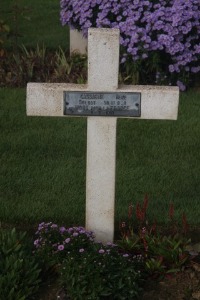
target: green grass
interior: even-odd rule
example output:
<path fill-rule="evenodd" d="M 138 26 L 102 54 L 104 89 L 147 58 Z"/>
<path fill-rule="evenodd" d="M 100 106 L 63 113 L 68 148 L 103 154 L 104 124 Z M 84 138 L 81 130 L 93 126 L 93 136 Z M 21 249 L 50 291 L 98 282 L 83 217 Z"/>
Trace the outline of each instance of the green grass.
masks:
<path fill-rule="evenodd" d="M 68 28 L 61 25 L 60 18 L 59 14 L 60 8 L 59 0 L 17 0 L 1 0 L 0 15 L 0 19 L 3 19 L 9 25 L 11 29 L 16 31 L 16 24 L 13 20 L 13 6 L 17 3 L 19 7 L 23 8 L 27 8 L 28 10 L 23 12 L 22 14 L 18 13 L 18 33 L 21 35 L 18 39 L 19 45 L 23 44 L 27 47 L 34 47 L 38 44 L 43 44 L 49 47 L 54 49 L 60 46 L 64 49 L 68 49 L 69 45 L 69 35 Z M 5 45 L 9 48 L 11 47 L 11 42 L 14 40 L 10 38 Z"/>
<path fill-rule="evenodd" d="M 72 118 L 26 117 L 25 89 L 0 89 L 0 128 L 1 132 L 0 155 L 0 221 L 11 223 L 35 224 L 43 220 L 69 224 L 84 224 L 85 212 L 85 182 L 86 150 L 86 119 Z M 126 216 L 128 204 L 142 201 L 146 192 L 149 196 L 149 215 L 152 220 L 155 216 L 160 223 L 164 223 L 167 219 L 167 212 L 170 201 L 174 202 L 177 215 L 184 210 L 191 224 L 200 224 L 199 214 L 200 208 L 200 203 L 199 199 L 200 189 L 199 181 L 200 177 L 200 141 L 199 137 L 200 127 L 200 107 L 199 103 L 200 93 L 189 92 L 181 96 L 178 121 L 118 120 L 117 149 L 116 202 L 116 224 Z"/>
<path fill-rule="evenodd" d="M 177 216 L 184 211 L 189 219 L 190 223 L 200 223 L 199 213 L 200 209 L 199 197 L 200 193 L 200 187 L 199 183 L 200 175 L 200 168 L 199 164 L 200 158 L 200 141 L 199 137 L 200 127 L 199 116 L 200 118 L 200 107 L 199 103 L 200 97 L 199 93 L 190 92 L 181 95 L 178 120 L 176 121 L 152 121 L 142 120 L 134 122 L 130 120 L 120 120 L 119 124 L 118 139 L 118 156 L 117 165 L 118 169 L 117 178 L 118 183 L 117 188 L 117 211 L 119 217 L 124 207 L 121 203 L 126 202 L 125 209 L 128 203 L 134 203 L 141 200 L 144 193 L 148 193 L 150 200 L 150 211 L 151 219 L 155 218 L 161 222 L 167 220 L 168 207 L 170 202 L 174 202 Z"/>

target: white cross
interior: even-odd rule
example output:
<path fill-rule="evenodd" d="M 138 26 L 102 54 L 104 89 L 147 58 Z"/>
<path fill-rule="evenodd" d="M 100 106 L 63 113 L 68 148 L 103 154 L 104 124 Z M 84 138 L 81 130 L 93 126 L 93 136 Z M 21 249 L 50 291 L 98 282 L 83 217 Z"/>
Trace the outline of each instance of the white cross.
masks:
<path fill-rule="evenodd" d="M 156 119 L 173 120 L 177 119 L 179 96 L 179 90 L 177 87 L 151 86 L 139 86 L 125 85 L 118 87 L 119 49 L 119 29 L 89 29 L 88 36 L 88 85 L 83 85 L 60 83 L 29 83 L 27 87 L 27 116 L 59 116 L 66 117 L 65 112 L 64 92 L 79 92 L 77 98 L 82 94 L 84 99 L 88 92 L 92 92 L 94 100 L 98 102 L 98 95 L 105 95 L 109 92 L 116 96 L 116 93 L 123 93 L 120 95 L 125 95 L 129 93 L 141 93 L 140 116 L 130 118 L 145 119 Z M 116 134 L 117 116 L 95 116 L 87 115 L 87 160 L 86 183 L 86 228 L 95 232 L 96 239 L 105 242 L 114 240 L 114 213 L 115 191 L 116 140 Z M 89 104 L 88 100 L 82 103 Z"/>

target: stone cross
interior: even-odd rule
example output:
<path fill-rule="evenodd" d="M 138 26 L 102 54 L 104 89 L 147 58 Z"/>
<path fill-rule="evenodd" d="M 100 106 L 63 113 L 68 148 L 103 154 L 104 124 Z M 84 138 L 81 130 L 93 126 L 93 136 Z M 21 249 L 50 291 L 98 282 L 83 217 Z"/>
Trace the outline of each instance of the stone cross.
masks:
<path fill-rule="evenodd" d="M 119 49 L 119 33 L 118 29 L 94 29 L 89 29 L 88 36 L 88 84 L 84 85 L 60 83 L 29 83 L 27 87 L 27 116 L 59 116 L 64 117 L 68 116 L 85 115 L 87 118 L 87 159 L 86 182 L 86 228 L 95 232 L 96 239 L 103 242 L 112 241 L 114 237 L 114 218 L 115 184 L 116 146 L 116 132 L 117 118 L 121 117 L 143 119 L 154 119 L 173 120 L 177 119 L 179 96 L 179 89 L 176 87 L 152 86 L 141 86 L 123 85 L 118 87 Z M 133 115 L 130 114 L 132 109 Z"/>
<path fill-rule="evenodd" d="M 73 53 L 86 54 L 87 52 L 87 39 L 83 37 L 82 33 L 79 31 L 75 29 L 71 29 L 70 27 L 70 55 L 75 54 Z"/>

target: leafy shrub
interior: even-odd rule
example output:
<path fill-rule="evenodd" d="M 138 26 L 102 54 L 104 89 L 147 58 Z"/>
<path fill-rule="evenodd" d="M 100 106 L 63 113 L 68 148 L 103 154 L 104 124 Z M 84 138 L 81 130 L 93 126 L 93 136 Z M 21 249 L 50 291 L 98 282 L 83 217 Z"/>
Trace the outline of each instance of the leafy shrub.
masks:
<path fill-rule="evenodd" d="M 61 285 L 65 287 L 69 296 L 73 299 L 137 299 L 141 290 L 142 276 L 141 270 L 143 263 L 141 256 L 132 256 L 119 250 L 117 246 L 110 243 L 107 245 L 95 242 L 93 233 L 84 229 L 83 227 L 75 227 L 69 228 L 61 227 L 56 224 L 43 222 L 39 225 L 34 243 L 36 250 L 36 254 L 44 260 L 49 266 L 58 265 L 58 271 L 61 275 L 60 276 Z"/>
<path fill-rule="evenodd" d="M 188 259 L 189 255 L 187 251 L 186 250 L 186 246 L 188 245 L 189 241 L 177 235 L 173 236 L 169 235 L 167 236 L 165 235 L 163 236 L 159 234 L 155 235 L 151 235 L 145 234 L 147 235 L 143 237 L 146 241 L 148 249 L 148 252 L 147 257 L 150 257 L 150 261 L 153 257 L 153 259 L 159 261 L 164 270 L 165 271 L 169 273 L 174 272 L 178 272 Z M 149 260 L 148 258 L 146 264 L 146 265 L 150 272 L 152 272 L 152 269 L 148 266 Z"/>
<path fill-rule="evenodd" d="M 37 45 L 36 49 L 28 49 L 24 46 L 21 46 L 20 50 L 15 54 L 7 53 L 4 60 L 0 61 L 0 86 L 22 87 L 26 86 L 27 82 L 60 82 L 79 83 L 81 79 L 83 84 L 86 80 L 86 57 L 78 55 L 77 54 L 70 57 L 60 48 L 55 51 L 51 51 L 47 50 L 45 46 L 41 46 Z"/>
<path fill-rule="evenodd" d="M 122 238 L 117 243 L 121 248 L 129 253 L 134 253 L 141 254 L 145 259 L 146 270 L 149 274 L 156 275 L 162 275 L 168 273 L 176 272 L 180 271 L 183 265 L 188 261 L 189 255 L 187 250 L 187 247 L 190 242 L 184 235 L 188 229 L 187 221 L 185 215 L 182 216 L 182 223 L 183 227 L 181 231 L 178 224 L 174 218 L 174 206 L 170 203 L 169 215 L 171 223 L 168 229 L 170 231 L 167 235 L 157 229 L 156 222 L 152 225 L 150 225 L 147 219 L 148 198 L 146 195 L 141 206 L 138 202 L 136 205 L 135 217 L 135 221 L 133 217 L 133 205 L 129 206 L 127 222 L 122 222 L 120 227 Z M 135 223 L 139 223 L 136 227 Z"/>
<path fill-rule="evenodd" d="M 0 230 L 0 290 L 1 300 L 21 300 L 30 299 L 38 291 L 40 280 L 40 270 L 36 261 L 31 252 L 32 246 L 25 233 L 17 233 L 15 229 L 11 231 Z"/>
<path fill-rule="evenodd" d="M 120 0 L 116 1 L 110 0 L 90 0 L 86 2 L 83 0 L 78 1 L 68 0 L 61 0 L 61 21 L 63 25 L 69 25 L 82 31 L 86 37 L 88 28 L 93 27 L 98 27 L 119 28 L 121 34 L 120 43 L 123 49 L 122 63 L 130 62 L 130 58 L 134 63 L 133 74 L 138 72 L 142 75 L 150 78 L 154 77 L 154 83 L 159 84 L 175 84 L 179 86 L 180 90 L 185 90 L 185 86 L 183 82 L 188 83 L 190 74 L 200 72 L 200 4 L 199 0 L 162 0 L 134 1 L 130 0 L 124 1 Z M 138 74 L 135 82 L 139 81 Z"/>
<path fill-rule="evenodd" d="M 75 254 L 69 254 L 63 262 L 61 272 L 61 283 L 65 288 L 71 299 L 89 299 L 93 300 L 104 299 L 138 299 L 142 290 L 141 286 L 143 282 L 142 278 L 143 274 L 140 272 L 142 263 L 141 257 L 132 257 L 131 255 L 120 253 L 118 247 L 111 245 L 104 246 L 101 244 L 94 244 L 94 246 L 91 250 L 86 250 L 82 248 Z"/>

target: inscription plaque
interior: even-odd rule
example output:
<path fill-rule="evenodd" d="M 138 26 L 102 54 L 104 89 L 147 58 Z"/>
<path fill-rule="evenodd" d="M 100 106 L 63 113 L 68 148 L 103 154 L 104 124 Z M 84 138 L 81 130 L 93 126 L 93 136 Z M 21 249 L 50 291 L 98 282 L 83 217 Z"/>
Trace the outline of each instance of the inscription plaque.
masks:
<path fill-rule="evenodd" d="M 85 116 L 111 116 L 134 117 L 141 117 L 141 93 L 135 92 L 136 93 L 130 92 L 85 92 L 70 92 L 64 91 L 64 115 Z"/>

